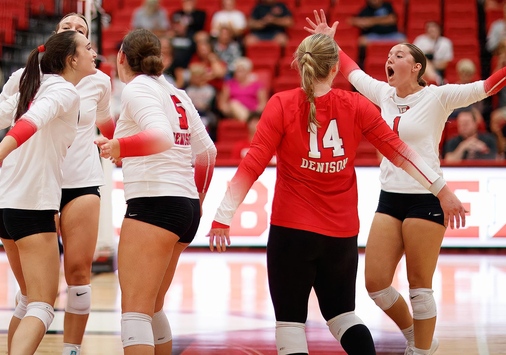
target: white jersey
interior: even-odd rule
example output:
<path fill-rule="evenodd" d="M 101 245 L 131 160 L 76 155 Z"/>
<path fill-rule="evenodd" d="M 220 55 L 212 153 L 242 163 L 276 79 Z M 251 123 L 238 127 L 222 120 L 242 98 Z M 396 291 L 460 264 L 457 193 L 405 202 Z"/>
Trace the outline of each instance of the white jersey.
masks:
<path fill-rule="evenodd" d="M 64 178 L 62 188 L 75 188 L 104 185 L 104 178 L 98 150 L 94 142 L 97 134 L 96 127 L 96 123 L 107 122 L 111 116 L 111 110 L 110 106 L 111 98 L 111 82 L 109 76 L 98 70 L 97 72 L 82 79 L 76 87 L 80 95 L 80 102 L 81 102 L 77 135 L 72 145 L 69 149 L 64 163 L 62 168 Z M 24 69 L 22 68 L 13 73 L 4 87 L 0 96 L 0 103 L 7 100 L 19 92 L 19 84 L 22 73 Z M 3 115 L 0 111 L 0 125 L 8 120 L 8 115 Z"/>
<path fill-rule="evenodd" d="M 101 165 L 98 148 L 94 143 L 97 133 L 97 129 L 96 125 L 111 120 L 111 110 L 110 106 L 111 98 L 111 82 L 109 76 L 98 70 L 96 74 L 87 76 L 82 79 L 76 87 L 81 99 L 79 123 L 76 137 L 68 152 L 62 168 L 64 177 L 63 184 L 63 188 L 76 188 L 103 185 L 104 181 L 103 170 Z"/>
<path fill-rule="evenodd" d="M 143 130 L 157 128 L 174 137 L 174 146 L 161 153 L 144 156 L 123 158 L 122 163 L 125 200 L 138 197 L 159 196 L 177 196 L 193 198 L 198 198 L 198 194 L 194 179 L 194 173 L 192 165 L 193 156 L 201 153 L 211 148 L 213 144 L 196 110 L 187 94 L 168 83 L 164 76 L 156 77 L 139 75 L 126 85 L 122 93 L 122 110 L 116 126 L 114 137 L 118 138 L 131 136 L 139 133 Z"/>
<path fill-rule="evenodd" d="M 375 104 L 380 107 L 382 116 L 391 128 L 398 134 L 400 138 L 419 154 L 432 169 L 442 176 L 439 157 L 439 144 L 444 127 L 448 117 L 454 109 L 467 106 L 486 97 L 483 80 L 468 84 L 451 84 L 440 86 L 431 85 L 414 94 L 401 98 L 396 95 L 396 89 L 385 82 L 373 79 L 361 70 L 355 70 L 350 73 L 348 80 L 355 88 Z M 380 180 L 382 189 L 389 192 L 404 193 L 429 193 L 424 187 L 404 171 L 391 163 L 388 159 L 383 159 L 380 165 Z"/>
<path fill-rule="evenodd" d="M 58 210 L 60 206 L 61 192 L 63 176 L 61 168 L 69 146 L 71 145 L 76 135 L 80 101 L 79 94 L 74 86 L 58 75 L 44 75 L 39 89 L 28 110 L 22 117 L 36 124 L 37 130 L 33 136 L 12 152 L 4 159 L 0 175 L 0 208 L 7 208 L 37 210 Z"/>

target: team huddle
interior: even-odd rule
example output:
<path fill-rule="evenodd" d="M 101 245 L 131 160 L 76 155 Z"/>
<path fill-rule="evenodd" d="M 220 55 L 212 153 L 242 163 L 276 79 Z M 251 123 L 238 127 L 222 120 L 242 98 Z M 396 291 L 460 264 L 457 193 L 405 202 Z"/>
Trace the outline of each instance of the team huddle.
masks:
<path fill-rule="evenodd" d="M 268 281 L 276 319 L 276 347 L 279 355 L 309 354 L 305 332 L 309 295 L 314 288 L 322 314 L 333 336 L 349 355 L 376 355 L 372 333 L 355 312 L 356 279 L 358 264 L 358 193 L 355 166 L 358 145 L 364 135 L 382 155 L 378 206 L 369 233 L 365 256 L 365 285 L 371 298 L 397 325 L 406 339 L 406 354 L 433 354 L 439 346 L 434 334 L 437 312 L 432 289 L 432 280 L 445 230 L 465 226 L 465 207 L 445 183 L 439 163 L 438 145 L 446 121 L 451 112 L 495 94 L 506 85 L 505 67 L 484 80 L 462 85 L 428 86 L 422 78 L 428 62 L 420 48 L 406 42 L 392 46 L 385 64 L 386 82 L 376 80 L 364 72 L 339 46 L 334 38 L 337 24 L 328 25 L 323 11 L 314 11 L 314 20 L 308 19 L 308 36 L 300 43 L 293 56 L 302 81 L 300 87 L 274 94 L 267 102 L 250 147 L 227 188 L 208 234 L 210 249 L 222 252 L 231 244 L 230 225 L 235 212 L 275 154 L 277 175 L 267 250 Z M 204 198 L 211 182 L 218 152 L 189 96 L 164 78 L 160 39 L 148 29 L 136 29 L 125 35 L 116 58 L 117 75 L 125 85 L 121 99 L 121 112 L 116 122 L 111 115 L 111 79 L 95 67 L 96 55 L 88 38 L 89 28 L 86 18 L 74 12 L 63 17 L 52 37 L 31 52 L 26 65 L 11 76 L 0 96 L 0 128 L 12 127 L 0 144 L 0 236 L 20 290 L 8 333 L 8 353 L 12 355 L 34 354 L 55 316 L 53 307 L 58 293 L 60 266 L 59 235 L 63 243 L 63 270 L 68 287 L 63 336 L 63 355 L 79 355 L 91 306 L 91 266 L 97 241 L 101 185 L 105 184 L 99 157 L 121 163 L 127 207 L 121 229 L 118 250 L 118 276 L 121 289 L 121 338 L 125 354 L 172 354 L 172 333 L 163 302 L 172 282 L 180 255 L 193 240 L 199 226 Z M 407 264 L 411 312 L 405 299 L 391 286 L 396 268 L 405 254 Z M 339 70 L 360 93 L 333 88 L 332 83 Z M 96 138 L 96 126 L 102 134 Z"/>

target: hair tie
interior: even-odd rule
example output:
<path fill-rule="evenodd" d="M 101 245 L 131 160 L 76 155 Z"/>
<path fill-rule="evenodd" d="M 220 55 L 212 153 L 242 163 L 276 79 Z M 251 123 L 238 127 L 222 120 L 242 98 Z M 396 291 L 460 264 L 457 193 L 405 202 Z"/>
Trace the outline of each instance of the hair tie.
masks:
<path fill-rule="evenodd" d="M 39 53 L 41 53 L 45 52 L 45 46 L 43 45 L 39 45 L 37 48 Z"/>
<path fill-rule="evenodd" d="M 304 53 L 307 54 L 311 56 L 312 56 L 312 53 L 307 51 Z"/>

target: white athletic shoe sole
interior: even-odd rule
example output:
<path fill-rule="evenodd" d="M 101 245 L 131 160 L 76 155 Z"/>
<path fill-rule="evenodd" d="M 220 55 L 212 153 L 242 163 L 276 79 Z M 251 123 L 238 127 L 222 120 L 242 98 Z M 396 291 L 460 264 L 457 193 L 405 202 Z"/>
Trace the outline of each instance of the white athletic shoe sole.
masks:
<path fill-rule="evenodd" d="M 430 350 L 429 355 L 431 355 L 435 353 L 439 346 L 439 342 L 437 338 L 433 338 Z M 409 343 L 405 351 L 404 355 L 416 355 L 415 351 L 414 350 L 414 345 L 411 345 Z"/>

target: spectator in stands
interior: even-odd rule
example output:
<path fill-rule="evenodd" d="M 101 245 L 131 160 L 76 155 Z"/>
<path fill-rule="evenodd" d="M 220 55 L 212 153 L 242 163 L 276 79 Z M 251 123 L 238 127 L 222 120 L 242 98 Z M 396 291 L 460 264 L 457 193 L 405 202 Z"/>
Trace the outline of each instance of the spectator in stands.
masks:
<path fill-rule="evenodd" d="M 168 82 L 174 85 L 175 83 L 175 75 L 174 60 L 173 49 L 170 37 L 166 36 L 160 36 L 159 38 L 161 46 L 161 50 L 162 60 L 164 66 L 163 73 L 164 76 Z"/>
<path fill-rule="evenodd" d="M 237 38 L 241 38 L 243 35 L 247 27 L 247 20 L 245 14 L 241 11 L 235 8 L 235 0 L 222 0 L 222 9 L 214 13 L 211 20 L 211 25 L 210 32 L 213 37 L 218 37 L 220 31 L 223 26 L 227 27 L 231 30 L 232 37 Z"/>
<path fill-rule="evenodd" d="M 218 108 L 225 117 L 233 118 L 245 122 L 248 118 L 251 112 L 256 111 L 261 112 L 264 108 L 267 101 L 267 93 L 264 86 L 252 72 L 252 63 L 250 59 L 245 57 L 241 57 L 234 62 L 235 70 L 233 77 L 225 82 L 221 91 L 218 95 Z"/>
<path fill-rule="evenodd" d="M 456 64 L 457 81 L 454 83 L 459 84 L 466 84 L 471 83 L 479 79 L 476 74 L 477 68 L 473 61 L 467 58 L 464 58 L 459 60 Z M 484 101 L 478 101 L 465 108 L 455 109 L 449 116 L 448 121 L 452 120 L 456 118 L 461 110 L 467 110 L 472 109 L 477 120 L 479 127 L 485 127 L 485 122 L 483 117 Z"/>
<path fill-rule="evenodd" d="M 214 87 L 217 91 L 221 90 L 227 71 L 227 67 L 226 63 L 222 61 L 215 52 L 214 54 L 209 35 L 206 31 L 201 31 L 194 37 L 197 38 L 196 45 L 196 51 L 192 58 L 190 63 L 201 63 L 206 69 L 206 79 L 208 83 Z M 199 36 L 200 33 L 204 36 Z M 189 76 L 187 82 L 189 81 Z"/>
<path fill-rule="evenodd" d="M 490 131 L 496 136 L 499 155 L 504 158 L 506 151 L 506 89 L 502 89 L 498 94 L 498 106 L 491 112 L 490 119 Z M 494 72 L 501 69 L 504 66 L 506 66 L 506 38 L 500 42 L 496 51 L 496 57 L 495 66 L 493 69 Z"/>
<path fill-rule="evenodd" d="M 185 89 L 186 92 L 191 99 L 200 116 L 202 121 L 214 142 L 216 137 L 217 119 L 216 115 L 213 111 L 216 97 L 216 90 L 213 86 L 209 84 L 208 78 L 207 67 L 201 63 L 193 63 L 189 65 L 190 79 L 189 84 Z"/>
<path fill-rule="evenodd" d="M 204 30 L 207 14 L 205 10 L 197 9 L 196 4 L 197 0 L 181 0 L 182 7 L 178 10 L 173 13 L 172 19 L 183 22 L 187 29 L 187 36 L 191 38 L 198 32 Z"/>
<path fill-rule="evenodd" d="M 234 64 L 235 60 L 243 55 L 240 43 L 233 37 L 231 28 L 227 25 L 223 25 L 219 27 L 217 37 L 213 45 L 213 50 L 223 62 L 225 62 L 227 66 L 227 71 L 226 78 L 230 78 L 235 70 Z"/>
<path fill-rule="evenodd" d="M 381 41 L 388 41 L 401 42 L 405 40 L 405 35 L 398 31 L 398 18 L 390 2 L 379 0 L 367 0 L 366 4 L 357 15 L 348 19 L 348 22 L 352 25 L 358 27 L 361 31 L 359 38 L 359 64 L 362 68 L 365 59 L 366 47 L 370 42 Z"/>
<path fill-rule="evenodd" d="M 441 85 L 445 77 L 445 70 L 448 65 L 453 59 L 453 43 L 449 38 L 442 36 L 440 24 L 435 21 L 428 21 L 425 25 L 426 32 L 416 37 L 413 43 L 422 50 L 427 58 L 427 67 L 424 77 L 427 81 Z"/>
<path fill-rule="evenodd" d="M 174 77 L 176 82 L 175 86 L 179 88 L 183 88 L 187 79 L 185 79 L 185 72 L 195 51 L 195 44 L 192 36 L 189 35 L 187 24 L 181 16 L 172 16 L 171 44 L 173 49 L 173 67 Z"/>
<path fill-rule="evenodd" d="M 132 19 L 131 26 L 133 29 L 142 28 L 147 29 L 151 31 L 157 35 L 161 35 L 165 33 L 169 30 L 170 24 L 167 12 L 164 8 L 160 6 L 158 0 L 145 0 L 143 6 L 136 9 L 133 14 Z"/>
<path fill-rule="evenodd" d="M 243 42 L 245 46 L 260 41 L 267 41 L 272 40 L 278 42 L 281 46 L 285 46 L 288 42 L 287 28 L 291 27 L 293 24 L 293 19 L 291 11 L 288 8 L 285 3 L 275 0 L 259 0 L 258 4 L 253 9 L 248 19 L 248 24 L 249 32 L 245 37 Z"/>
<path fill-rule="evenodd" d="M 503 7 L 504 16 L 502 19 L 498 19 L 493 22 L 492 23 L 489 28 L 487 35 L 486 45 L 486 49 L 493 55 L 495 55 L 498 48 L 500 44 L 506 37 L 506 2 L 504 2 Z"/>
<path fill-rule="evenodd" d="M 497 145 L 495 137 L 491 134 L 486 132 L 479 132 L 477 118 L 472 110 L 461 110 L 456 119 L 457 121 L 458 136 L 447 141 L 444 146 L 444 158 L 446 162 L 459 162 L 463 160 L 493 160 L 497 159 Z"/>
<path fill-rule="evenodd" d="M 477 70 L 476 66 L 473 61 L 467 58 L 461 58 L 456 64 L 456 70 L 458 78 L 456 84 L 465 84 L 470 83 L 476 80 L 476 74 Z"/>
<path fill-rule="evenodd" d="M 261 117 L 261 112 L 254 111 L 249 114 L 249 116 L 246 121 L 246 124 L 248 132 L 248 138 L 240 141 L 237 141 L 234 145 L 231 154 L 231 159 L 243 159 L 246 155 L 250 147 L 253 138 L 256 132 L 258 123 Z M 276 165 L 276 156 L 274 155 L 268 165 Z"/>

